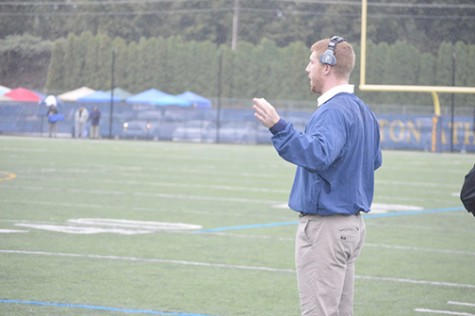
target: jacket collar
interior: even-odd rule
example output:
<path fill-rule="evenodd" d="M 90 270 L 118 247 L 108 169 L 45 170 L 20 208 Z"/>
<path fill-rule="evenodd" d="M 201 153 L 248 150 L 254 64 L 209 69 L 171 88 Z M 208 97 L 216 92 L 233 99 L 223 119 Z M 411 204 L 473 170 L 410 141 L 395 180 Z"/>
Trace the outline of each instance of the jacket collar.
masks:
<path fill-rule="evenodd" d="M 344 85 L 339 85 L 332 88 L 320 96 L 317 100 L 317 104 L 318 108 L 320 106 L 332 98 L 336 95 L 340 93 L 354 93 L 354 85 L 346 84 L 342 84 Z"/>

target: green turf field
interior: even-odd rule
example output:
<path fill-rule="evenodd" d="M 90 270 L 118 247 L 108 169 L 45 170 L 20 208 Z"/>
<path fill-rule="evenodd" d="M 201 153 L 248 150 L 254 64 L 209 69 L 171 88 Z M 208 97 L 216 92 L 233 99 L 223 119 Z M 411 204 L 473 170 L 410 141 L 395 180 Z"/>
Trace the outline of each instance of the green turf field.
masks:
<path fill-rule="evenodd" d="M 271 146 L 208 145 L 153 142 L 0 137 L 0 315 L 204 315 L 287 316 L 300 314 L 294 269 L 293 247 L 297 216 L 285 207 L 295 167 L 279 158 Z M 463 210 L 458 195 L 465 175 L 475 162 L 474 155 L 384 151 L 383 166 L 376 175 L 375 213 L 366 216 L 367 232 L 366 244 L 357 266 L 355 314 L 361 316 L 399 316 L 432 314 L 449 315 L 475 315 L 475 218 Z"/>

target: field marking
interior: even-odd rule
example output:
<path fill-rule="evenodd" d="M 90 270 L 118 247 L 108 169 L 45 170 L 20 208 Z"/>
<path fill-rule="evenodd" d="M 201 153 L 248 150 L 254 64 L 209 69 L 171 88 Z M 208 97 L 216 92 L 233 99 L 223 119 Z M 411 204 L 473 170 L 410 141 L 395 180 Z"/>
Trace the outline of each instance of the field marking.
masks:
<path fill-rule="evenodd" d="M 180 223 L 169 223 L 165 222 L 145 221 L 118 219 L 87 218 L 80 218 L 78 219 L 72 219 L 68 220 L 68 223 L 73 223 L 83 225 L 92 225 L 110 227 L 122 227 L 135 229 L 139 228 L 143 229 L 143 228 L 154 231 L 159 230 L 193 230 L 203 228 L 199 225 Z"/>
<path fill-rule="evenodd" d="M 80 258 L 91 259 L 123 261 L 166 264 L 192 266 L 218 268 L 265 272 L 280 273 L 287 273 L 296 274 L 294 269 L 277 268 L 258 266 L 253 266 L 237 265 L 191 261 L 153 258 L 145 258 L 122 256 L 111 256 L 87 254 L 65 253 L 59 253 L 40 251 L 12 250 L 0 249 L 0 253 L 8 254 L 31 255 L 42 256 Z M 463 288 L 475 289 L 475 284 L 466 284 L 447 282 L 421 280 L 417 280 L 402 278 L 367 276 L 356 275 L 355 278 L 363 280 L 374 281 L 398 283 L 404 283 L 416 285 Z"/>
<path fill-rule="evenodd" d="M 59 225 L 55 223 L 47 224 L 36 222 L 29 222 L 25 221 L 15 223 L 16 226 L 64 233 L 77 234 L 85 234 L 112 233 L 126 235 L 148 234 L 163 231 L 182 231 L 197 230 L 203 227 L 200 225 L 177 223 L 147 221 L 140 221 L 120 219 L 83 218 L 71 219 L 64 225 Z"/>
<path fill-rule="evenodd" d="M 119 184 L 127 186 L 140 185 L 145 185 L 145 183 L 147 187 L 155 187 L 162 188 L 166 187 L 175 188 L 186 188 L 209 189 L 227 191 L 238 191 L 264 193 L 277 193 L 288 194 L 289 190 L 287 189 L 276 189 L 261 187 L 247 187 L 235 186 L 220 184 L 208 184 L 204 185 L 191 183 L 173 183 L 169 181 L 164 181 L 160 182 L 159 181 L 151 180 L 146 182 L 142 181 L 130 180 L 106 180 L 94 179 L 94 183 L 113 184 Z M 74 182 L 75 180 L 70 178 L 56 177 L 54 179 L 64 182 Z M 25 177 L 25 179 L 34 180 L 41 180 L 43 177 Z M 182 177 L 167 177 L 168 180 L 172 178 L 182 179 Z M 134 175 L 135 179 L 137 177 Z"/>
<path fill-rule="evenodd" d="M 0 171 L 0 182 L 2 182 L 12 180 L 16 178 L 16 174 L 14 173 L 4 171 Z"/>
<path fill-rule="evenodd" d="M 467 288 L 471 289 L 475 289 L 475 284 L 465 284 L 449 282 L 432 281 L 422 280 L 417 280 L 402 278 L 383 277 L 363 276 L 356 276 L 356 278 L 366 280 L 385 281 L 390 282 L 405 283 L 419 285 L 441 286 L 446 287 Z"/>
<path fill-rule="evenodd" d="M 102 219 L 90 219 L 88 220 L 97 222 L 89 225 L 103 226 L 107 227 L 93 227 L 89 229 L 83 226 L 71 225 L 46 224 L 26 222 L 16 223 L 16 226 L 34 228 L 62 232 L 82 234 L 89 234 L 109 232 L 124 234 L 141 234 L 150 232 L 150 226 L 144 227 L 141 226 L 143 222 L 137 223 L 136 222 L 118 219 L 112 219 L 106 220 Z M 237 230 L 241 230 L 265 228 L 270 228 L 297 225 L 298 221 L 289 221 L 251 224 L 232 226 L 217 227 L 213 228 L 201 229 L 196 226 L 189 229 L 194 229 L 196 233 L 212 233 Z M 463 207 L 455 207 L 451 208 L 447 208 L 423 210 L 399 211 L 396 212 L 368 214 L 363 215 L 363 219 L 381 218 L 394 217 L 410 215 L 431 214 L 436 213 L 451 212 L 463 210 Z M 134 226 L 134 230 L 124 229 L 125 222 L 129 223 L 125 226 Z M 155 222 L 152 227 L 157 231 L 157 225 Z M 70 223 L 80 224 L 77 219 Z M 98 224 L 98 220 L 103 222 Z M 58 206 L 54 203 L 49 204 Z M 116 226 L 112 229 L 110 226 Z M 109 221 L 106 226 L 106 221 Z M 113 220 L 114 225 L 111 224 Z"/>
<path fill-rule="evenodd" d="M 151 196 L 163 198 L 170 198 L 172 199 L 179 198 L 191 200 L 216 201 L 235 202 L 250 202 L 276 204 L 282 204 L 282 200 L 287 200 L 288 190 L 278 190 L 274 191 L 268 191 L 271 192 L 285 194 L 285 198 L 279 201 L 238 198 L 205 197 L 198 195 L 189 195 L 171 194 L 155 193 L 131 192 L 132 195 L 137 196 Z M 100 190 L 88 190 L 72 188 L 68 189 L 64 188 L 47 187 L 37 186 L 19 186 L 10 186 L 9 189 L 40 191 L 50 191 L 62 193 L 66 192 L 71 193 L 78 193 L 93 194 L 117 196 L 120 195 L 125 195 L 127 192 L 115 190 L 114 191 Z M 430 202 L 435 203 L 433 202 L 443 203 L 447 202 L 447 198 L 422 198 L 398 196 L 398 197 L 386 195 L 378 195 L 377 200 L 399 201 L 399 205 L 405 201 L 413 203 L 416 201 L 421 203 Z M 201 188 L 208 188 L 215 190 L 213 186 L 202 185 Z M 258 188 L 257 191 L 253 191 L 254 189 L 250 188 L 247 192 L 260 192 Z M 459 200 L 449 194 L 446 196 L 454 199 L 455 200 Z"/>
<path fill-rule="evenodd" d="M 396 223 L 391 225 L 391 228 L 409 229 L 414 230 L 435 230 L 440 231 L 440 227 L 428 225 L 412 224 L 400 224 Z M 460 234 L 465 232 L 469 233 L 473 233 L 474 232 L 473 228 L 459 228 L 459 226 L 455 225 L 451 225 L 449 226 L 443 226 L 444 230 L 451 230 Z M 448 212 L 450 213 L 445 213 L 442 215 L 447 216 L 456 216 L 459 220 L 461 215 L 455 212 Z M 366 221 L 367 226 L 377 226 L 380 225 L 374 222 Z"/>
<path fill-rule="evenodd" d="M 475 303 L 462 302 L 454 301 L 448 301 L 447 304 L 452 305 L 465 306 L 470 307 L 474 307 L 475 309 Z"/>
<path fill-rule="evenodd" d="M 161 232 L 185 234 L 195 234 L 195 229 L 199 229 L 199 225 L 187 224 L 178 223 L 144 222 L 145 226 L 139 225 L 143 221 L 138 221 L 102 219 L 72 219 L 67 222 L 74 223 L 78 223 L 96 225 L 100 226 L 105 222 L 104 232 L 113 233 L 112 229 L 107 231 L 107 226 L 115 226 L 114 229 L 119 226 L 132 228 L 132 232 L 137 232 L 142 228 L 149 229 L 141 233 L 151 233 L 151 230 L 160 230 Z M 395 245 L 371 243 L 365 242 L 364 247 L 380 248 L 396 250 L 420 252 L 435 253 L 466 256 L 475 256 L 475 252 L 459 250 L 415 247 L 402 245 Z M 288 242 L 294 243 L 295 237 L 282 237 L 267 235 L 237 234 L 215 231 L 206 234 L 233 238 L 254 239 L 258 239 Z M 32 222 L 24 220 L 0 220 L 4 222 L 11 222 L 18 226 L 37 228 L 41 229 L 43 225 L 50 225 L 53 227 L 59 227 L 55 222 Z M 27 230 L 4 229 L 0 229 L 0 233 L 27 233 Z M 65 231 L 69 233 L 74 233 L 74 226 L 66 226 L 73 231 Z M 91 231 L 85 230 L 85 234 L 94 232 L 92 227 Z M 59 231 L 57 228 L 52 230 Z M 202 230 L 198 232 L 204 232 Z M 116 223 L 119 225 L 114 225 Z"/>
<path fill-rule="evenodd" d="M 418 308 L 414 309 L 415 312 L 424 313 L 435 314 L 444 315 L 448 315 L 467 316 L 475 316 L 475 314 L 462 312 L 457 312 L 441 310 L 437 310 L 422 308 Z"/>
<path fill-rule="evenodd" d="M 211 233 L 227 231 L 238 230 L 252 229 L 259 228 L 270 228 L 284 226 L 294 225 L 298 224 L 298 221 L 289 221 L 287 222 L 277 222 L 258 224 L 253 224 L 234 226 L 228 226 L 205 229 L 204 229 L 196 231 L 196 233 Z"/>
<path fill-rule="evenodd" d="M 421 198 L 413 196 L 407 196 L 407 194 L 403 194 L 399 196 L 378 194 L 375 198 L 375 199 L 379 200 L 388 201 L 398 201 L 398 203 L 405 203 L 406 201 L 410 203 L 418 202 L 419 203 L 424 203 L 428 202 L 435 203 L 446 203 L 448 199 L 447 198 L 453 199 L 455 201 L 459 202 L 460 200 L 450 195 L 449 193 L 445 192 L 439 192 L 441 193 L 436 196 L 441 198 Z"/>
<path fill-rule="evenodd" d="M 431 214 L 438 213 L 460 211 L 465 209 L 462 207 L 453 207 L 449 208 L 429 209 L 425 210 L 401 211 L 385 213 L 365 214 L 363 216 L 364 219 L 382 218 L 397 217 L 401 216 Z M 283 226 L 294 225 L 298 224 L 298 221 L 288 221 L 286 222 L 277 222 L 269 223 L 253 224 L 233 226 L 229 226 L 212 228 L 196 231 L 196 233 L 207 233 L 227 231 L 260 228 L 278 227 Z"/>
<path fill-rule="evenodd" d="M 61 253 L 57 253 L 40 251 L 33 251 L 11 250 L 0 249 L 0 253 L 15 254 L 34 255 L 49 256 L 66 257 L 107 260 L 126 261 L 150 263 L 157 263 L 181 265 L 220 268 L 241 270 L 262 271 L 282 273 L 295 273 L 295 270 L 291 269 L 281 269 L 277 268 L 253 266 L 235 265 L 202 262 L 198 262 L 182 260 L 163 259 L 155 258 L 141 258 L 137 257 L 115 256 L 94 255 L 88 254 Z"/>
<path fill-rule="evenodd" d="M 420 251 L 434 253 L 451 254 L 458 255 L 475 256 L 475 252 L 462 251 L 447 249 L 425 248 L 407 246 L 392 245 L 378 244 L 366 243 L 365 242 L 364 247 L 373 247 L 390 249 L 401 250 L 408 250 L 418 252 L 422 252 Z"/>
<path fill-rule="evenodd" d="M 149 179 L 150 176 L 138 174 L 138 172 L 142 172 L 145 170 L 140 166 L 114 166 L 114 167 L 99 165 L 90 165 L 86 168 L 78 166 L 78 168 L 71 167 L 59 168 L 43 168 L 44 164 L 36 164 L 41 168 L 34 168 L 34 173 L 30 171 L 30 174 L 35 174 L 38 172 L 55 174 L 60 171 L 64 173 L 70 173 L 74 174 L 83 173 L 90 173 L 92 169 L 96 175 L 101 174 L 107 174 L 111 172 L 119 176 Z M 209 168 L 203 167 L 198 169 L 190 168 L 180 168 L 180 172 L 187 175 L 199 176 L 203 175 L 210 176 L 215 176 L 220 178 L 239 177 L 247 179 L 257 179 L 265 181 L 269 180 L 273 180 L 276 182 L 289 179 L 293 173 L 293 169 L 287 169 L 289 173 L 287 178 L 285 174 L 280 172 L 280 171 L 287 166 L 283 165 L 273 167 L 280 173 L 256 173 L 242 172 L 232 173 L 224 171 L 218 171 L 223 169 Z M 147 172 L 156 173 L 162 175 L 166 175 L 168 179 L 183 179 L 183 176 L 177 176 L 177 170 L 174 168 L 161 168 L 147 167 Z M 196 164 L 196 158 L 192 158 L 192 162 Z M 27 161 L 28 165 L 32 166 L 33 162 Z M 60 177 L 54 176 L 54 179 L 63 179 Z M 100 177 L 96 177 L 95 179 L 100 179 Z M 269 167 L 268 163 L 265 167 Z"/>
<path fill-rule="evenodd" d="M 0 229 L 0 234 L 18 233 L 26 233 L 29 231 L 25 230 L 9 229 Z"/>
<path fill-rule="evenodd" d="M 457 250 L 447 249 L 427 248 L 408 246 L 398 245 L 380 244 L 364 242 L 364 247 L 382 248 L 387 249 L 399 250 L 419 252 L 436 253 L 455 255 L 470 256 L 475 256 L 475 252 Z M 295 243 L 295 237 L 281 237 L 266 235 L 235 234 L 231 233 L 221 232 L 215 232 L 213 233 L 209 233 L 209 235 L 223 236 L 226 237 L 237 238 L 260 239 L 276 241 L 276 240 L 286 242 Z"/>
<path fill-rule="evenodd" d="M 162 187 L 174 187 L 197 188 L 203 187 L 221 190 L 243 191 L 262 192 L 271 192 L 288 194 L 289 189 L 274 189 L 259 187 L 252 188 L 246 187 L 238 187 L 221 184 L 208 185 L 204 185 L 185 183 L 172 183 L 168 181 L 159 182 L 155 181 L 147 181 L 147 185 Z M 457 185 L 435 182 L 407 181 L 400 181 L 380 180 L 376 179 L 375 182 L 378 185 L 404 186 L 405 187 L 412 186 L 420 188 L 425 187 L 438 189 L 443 188 L 460 189 Z M 125 167 L 121 168 L 110 168 L 106 171 L 113 171 L 117 175 L 117 169 L 121 170 L 121 175 L 128 177 L 130 172 L 134 178 L 139 177 L 149 179 L 148 175 L 142 176 L 136 173 L 144 171 L 139 167 Z M 143 185 L 144 181 L 132 180 L 122 180 L 118 181 L 108 180 L 104 180 L 96 177 L 94 180 L 95 183 L 108 183 L 130 185 L 138 184 Z M 245 173 L 238 174 L 245 178 L 253 177 L 257 179 L 264 178 L 278 179 L 284 181 L 288 178 L 276 177 L 264 177 L 264 174 L 260 175 Z M 180 180 L 184 177 L 176 176 L 176 170 L 172 169 L 165 172 L 170 172 L 165 179 L 176 179 Z M 70 182 L 75 182 L 71 177 L 62 177 L 54 175 L 54 179 L 59 181 Z M 42 168 L 40 172 L 56 172 L 60 169 L 52 168 Z M 72 173 L 85 173 L 84 169 L 67 169 Z M 41 180 L 42 176 L 30 176 L 24 178 L 31 180 Z M 198 171 L 191 169 L 189 170 L 196 174 L 204 174 L 209 175 L 208 171 Z M 224 177 L 229 173 L 214 172 L 214 174 Z M 163 174 L 164 170 L 155 168 L 157 173 Z M 99 171 L 104 171 L 102 167 Z M 87 172 L 91 171 L 87 168 Z"/>
<path fill-rule="evenodd" d="M 35 201 L 25 200 L 19 201 L 4 199 L 0 199 L 0 202 L 5 203 L 10 203 L 18 205 L 20 203 L 26 205 L 41 205 L 52 206 L 56 209 L 59 207 L 64 207 L 77 209 L 78 208 L 82 208 L 117 210 L 124 210 L 129 211 L 140 212 L 169 213 L 170 209 L 161 210 L 149 207 L 129 207 L 113 206 L 102 204 L 69 203 L 41 201 Z M 196 210 L 199 209 L 195 204 L 195 208 L 193 209 L 180 210 L 180 213 L 190 214 L 207 215 L 214 215 L 217 213 L 205 210 Z M 256 217 L 269 218 L 269 212 L 254 212 L 252 217 Z M 288 213 L 277 213 L 273 212 L 273 217 L 277 219 L 281 218 L 284 220 L 288 218 Z M 237 212 L 226 213 L 226 217 L 237 217 L 241 218 L 243 214 Z M 0 219 L 0 222 L 6 220 Z"/>
<path fill-rule="evenodd" d="M 379 180 L 375 179 L 375 184 L 383 185 L 400 186 L 406 186 L 404 187 L 411 186 L 418 187 L 418 188 L 422 187 L 437 188 L 437 189 L 444 188 L 454 188 L 458 187 L 454 184 L 451 184 L 435 182 L 431 182 L 411 181 L 401 181 L 383 180 Z"/>
<path fill-rule="evenodd" d="M 148 196 L 164 198 L 175 199 L 195 200 L 198 201 L 209 201 L 230 202 L 251 203 L 272 204 L 272 205 L 280 203 L 280 201 L 270 200 L 265 200 L 249 198 L 233 198 L 205 196 L 195 195 L 186 195 L 174 194 L 156 193 L 152 193 L 134 192 L 133 195 L 136 196 Z"/>
<path fill-rule="evenodd" d="M 48 302 L 38 301 L 24 300 L 4 299 L 0 299 L 0 303 L 12 304 L 29 305 L 41 306 L 54 307 L 62 307 L 80 309 L 95 310 L 117 312 L 121 313 L 134 314 L 162 315 L 165 316 L 209 316 L 211 315 L 199 314 L 195 314 L 176 312 L 168 312 L 151 310 L 137 309 L 131 309 L 111 307 L 104 306 L 90 305 L 81 304 L 63 303 Z"/>
<path fill-rule="evenodd" d="M 272 204 L 270 205 L 282 203 L 281 201 L 257 199 L 251 198 L 241 198 L 227 197 L 207 196 L 200 195 L 180 194 L 156 193 L 135 192 L 131 192 L 131 196 L 146 197 L 154 197 L 172 199 L 194 200 L 199 201 L 207 201 L 230 202 L 251 203 Z M 65 192 L 72 193 L 97 194 L 102 196 L 106 195 L 117 196 L 125 196 L 127 192 L 115 190 L 116 191 L 98 190 L 68 189 L 62 188 L 55 188 L 35 186 L 20 186 L 16 187 L 11 188 L 25 189 L 39 191 L 52 191 L 64 194 Z"/>
<path fill-rule="evenodd" d="M 417 308 L 413 311 L 423 313 L 427 313 L 443 315 L 451 315 L 470 316 L 475 316 L 475 314 L 463 312 L 459 312 L 442 310 L 436 310 L 424 308 Z M 450 305 L 454 305 L 468 307 L 475 307 L 474 303 L 463 302 L 453 301 L 448 301 L 447 304 Z"/>

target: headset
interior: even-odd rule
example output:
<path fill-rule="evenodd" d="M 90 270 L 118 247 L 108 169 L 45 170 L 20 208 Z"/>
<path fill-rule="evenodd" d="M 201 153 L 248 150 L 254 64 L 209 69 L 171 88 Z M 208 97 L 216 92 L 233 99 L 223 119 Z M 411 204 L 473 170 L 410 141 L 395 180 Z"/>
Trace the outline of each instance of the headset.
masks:
<path fill-rule="evenodd" d="M 322 64 L 326 64 L 332 66 L 336 65 L 337 60 L 336 59 L 334 52 L 336 45 L 341 42 L 345 41 L 345 39 L 339 36 L 334 36 L 330 39 L 327 50 L 321 55 L 319 59 Z"/>

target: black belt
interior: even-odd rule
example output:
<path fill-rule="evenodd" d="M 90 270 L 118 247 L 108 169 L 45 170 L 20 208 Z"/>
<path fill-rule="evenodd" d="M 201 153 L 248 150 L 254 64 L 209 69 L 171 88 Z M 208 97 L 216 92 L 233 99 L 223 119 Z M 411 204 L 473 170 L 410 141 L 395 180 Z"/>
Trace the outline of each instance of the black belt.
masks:
<path fill-rule="evenodd" d="M 314 213 L 312 213 L 298 212 L 300 213 L 299 216 L 301 218 L 305 216 L 317 216 L 315 215 L 324 216 L 333 216 L 331 215 L 322 215 Z M 345 215 L 350 216 L 354 215 L 355 216 L 359 216 L 361 213 L 362 212 L 358 210 L 355 214 L 333 214 L 336 215 Z"/>

